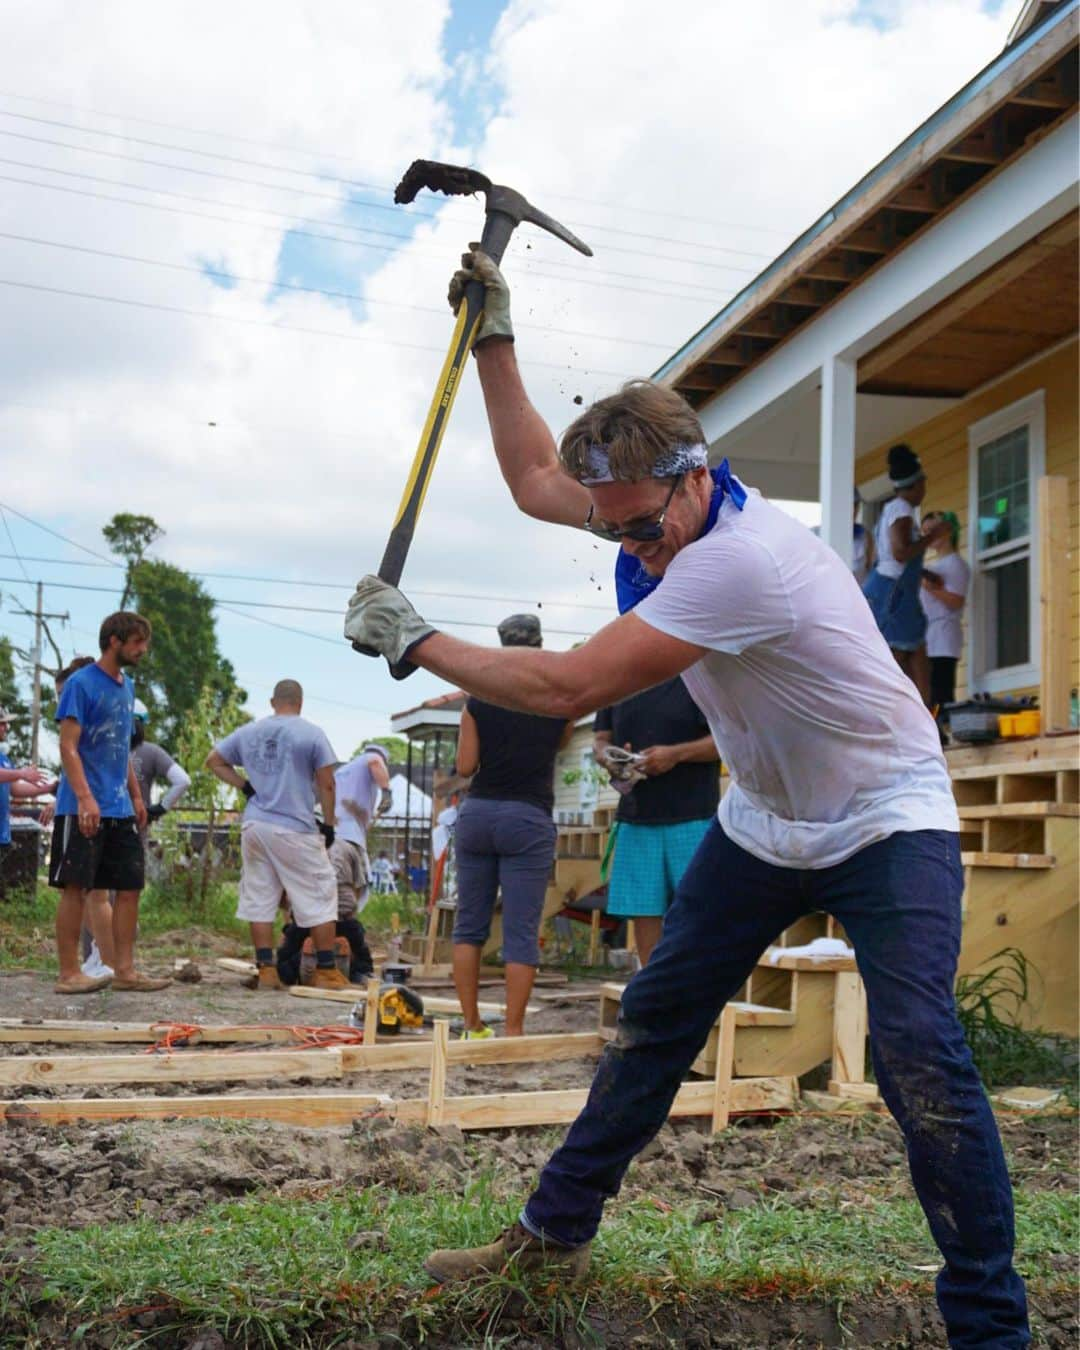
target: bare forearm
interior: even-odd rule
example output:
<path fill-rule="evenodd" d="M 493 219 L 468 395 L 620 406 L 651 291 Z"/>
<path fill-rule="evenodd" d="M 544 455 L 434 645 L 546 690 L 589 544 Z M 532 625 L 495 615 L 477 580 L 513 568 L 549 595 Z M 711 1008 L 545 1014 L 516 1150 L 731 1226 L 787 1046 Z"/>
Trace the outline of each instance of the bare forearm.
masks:
<path fill-rule="evenodd" d="M 232 766 L 228 764 L 213 751 L 205 762 L 204 767 L 208 768 L 219 780 L 243 792 L 247 780 Z"/>
<path fill-rule="evenodd" d="M 595 704 L 588 703 L 585 691 L 574 687 L 573 671 L 568 660 L 572 653 L 547 652 L 533 648 L 513 648 L 491 649 L 473 645 L 436 632 L 409 655 L 415 663 L 486 701 L 514 710 L 572 719 L 610 700 L 599 697 Z"/>
<path fill-rule="evenodd" d="M 142 803 L 142 795 L 134 769 L 133 765 L 130 759 L 129 760 L 127 779 L 127 786 L 133 805 L 137 807 Z"/>
<path fill-rule="evenodd" d="M 676 754 L 677 761 L 681 763 L 713 763 L 719 759 L 719 753 L 711 735 L 707 735 L 696 740 L 680 744 L 672 747 Z"/>
<path fill-rule="evenodd" d="M 334 785 L 332 781 L 329 785 L 317 784 L 318 793 L 322 807 L 324 821 L 332 825 L 336 818 L 336 795 Z"/>
<path fill-rule="evenodd" d="M 531 403 L 520 378 L 513 343 L 501 341 L 491 341 L 479 347 L 475 354 L 496 456 L 503 476 L 519 508 L 527 514 L 556 523 L 580 526 L 588 509 L 588 492 L 562 472 L 550 429 Z"/>
<path fill-rule="evenodd" d="M 62 767 L 68 782 L 77 800 L 91 795 L 84 769 L 77 747 L 73 745 L 65 745 L 62 739 L 60 750 Z"/>

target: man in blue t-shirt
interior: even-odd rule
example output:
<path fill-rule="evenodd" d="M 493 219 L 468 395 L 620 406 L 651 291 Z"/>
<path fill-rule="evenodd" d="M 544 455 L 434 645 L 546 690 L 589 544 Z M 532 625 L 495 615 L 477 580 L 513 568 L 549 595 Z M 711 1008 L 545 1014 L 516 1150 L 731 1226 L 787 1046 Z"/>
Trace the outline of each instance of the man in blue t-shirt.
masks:
<path fill-rule="evenodd" d="M 204 764 L 220 779 L 247 795 L 241 834 L 242 867 L 237 917 L 250 923 L 261 990 L 283 988 L 274 962 L 273 927 L 283 892 L 287 897 L 295 925 L 311 930 L 317 965 L 312 984 L 319 988 L 349 988 L 349 981 L 335 968 L 334 949 L 337 914 L 337 882 L 326 852 L 334 842 L 336 756 L 323 730 L 301 717 L 303 690 L 296 680 L 278 680 L 270 700 L 274 714 L 239 728 L 216 745 Z M 324 820 L 317 823 L 314 810 L 317 790 Z"/>
<path fill-rule="evenodd" d="M 89 993 L 111 983 L 119 991 L 151 991 L 165 987 L 171 981 L 152 978 L 137 970 L 133 961 L 139 899 L 144 882 L 143 850 L 139 830 L 146 826 L 146 811 L 130 760 L 134 689 L 123 668 L 137 665 L 150 646 L 151 625 L 138 614 L 120 611 L 106 618 L 99 632 L 100 659 L 74 673 L 66 682 L 57 707 L 63 775 L 58 789 L 49 882 L 61 892 L 56 921 L 59 976 L 55 991 L 67 994 Z M 113 913 L 114 975 L 94 979 L 81 973 L 79 958 L 79 938 L 84 916 L 85 892 L 115 890 Z"/>

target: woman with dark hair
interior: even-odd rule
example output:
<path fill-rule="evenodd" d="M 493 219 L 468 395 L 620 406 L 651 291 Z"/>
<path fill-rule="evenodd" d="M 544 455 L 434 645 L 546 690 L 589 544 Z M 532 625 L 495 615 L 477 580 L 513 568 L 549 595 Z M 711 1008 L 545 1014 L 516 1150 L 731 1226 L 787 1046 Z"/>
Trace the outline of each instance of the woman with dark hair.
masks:
<path fill-rule="evenodd" d="M 888 450 L 888 473 L 896 494 L 884 506 L 876 531 L 877 562 L 863 589 L 877 623 L 900 667 L 914 682 L 925 704 L 930 702 L 930 678 L 926 647 L 926 618 L 919 599 L 925 551 L 947 532 L 948 527 L 939 522 L 925 534 L 920 527 L 919 507 L 926 493 L 926 476 L 918 457 L 907 444 L 896 444 Z"/>
<path fill-rule="evenodd" d="M 464 1015 L 463 1039 L 483 1039 L 494 1035 L 480 1017 L 477 1003 L 481 954 L 489 934 L 496 901 L 501 891 L 506 995 L 505 1035 L 524 1035 L 524 1017 L 539 961 L 539 937 L 545 895 L 553 863 L 557 833 L 553 817 L 555 756 L 573 732 L 573 721 L 510 710 L 470 696 L 462 714 L 456 760 L 457 774 L 473 777 L 468 796 L 458 815 L 455 834 L 458 898 L 453 935 L 453 977 Z M 503 647 L 542 647 L 541 622 L 531 614 L 512 615 L 497 626 Z"/>

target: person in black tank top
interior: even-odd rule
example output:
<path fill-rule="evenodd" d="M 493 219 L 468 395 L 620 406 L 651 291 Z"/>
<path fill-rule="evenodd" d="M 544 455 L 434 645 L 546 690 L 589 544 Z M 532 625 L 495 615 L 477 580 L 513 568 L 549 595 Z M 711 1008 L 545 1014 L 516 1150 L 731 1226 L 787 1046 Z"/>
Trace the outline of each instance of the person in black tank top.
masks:
<path fill-rule="evenodd" d="M 524 1015 L 539 960 L 538 936 L 557 834 L 553 819 L 555 756 L 574 726 L 563 719 L 516 712 L 470 697 L 462 715 L 456 765 L 459 775 L 474 775 L 467 799 L 459 812 L 455 834 L 458 898 L 453 937 L 453 973 L 465 1020 L 464 1040 L 492 1035 L 480 1019 L 477 1004 L 480 961 L 500 888 L 503 902 L 503 951 L 506 973 L 506 1036 L 523 1035 Z M 541 646 L 540 622 L 532 615 L 513 615 L 498 626 L 503 646 Z"/>

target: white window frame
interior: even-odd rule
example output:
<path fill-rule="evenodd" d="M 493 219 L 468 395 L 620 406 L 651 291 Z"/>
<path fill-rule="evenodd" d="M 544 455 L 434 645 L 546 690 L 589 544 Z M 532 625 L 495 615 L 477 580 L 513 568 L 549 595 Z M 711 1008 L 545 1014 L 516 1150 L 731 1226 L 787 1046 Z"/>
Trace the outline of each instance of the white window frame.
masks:
<path fill-rule="evenodd" d="M 1041 389 L 968 426 L 969 487 L 968 534 L 968 557 L 971 579 L 971 594 L 968 609 L 968 690 L 996 693 L 1038 684 L 1040 679 L 1041 621 L 1039 559 L 1037 528 L 1038 481 L 1045 474 L 1045 390 Z M 1029 493 L 1030 525 L 1026 543 L 1029 566 L 1029 661 L 1014 666 L 983 670 L 979 664 L 983 617 L 983 589 L 979 561 L 977 518 L 978 508 L 978 451 L 984 444 L 1025 426 L 1028 432 Z M 982 562 L 1017 552 L 1024 547 L 1023 541 L 1010 541 L 982 553 Z"/>

